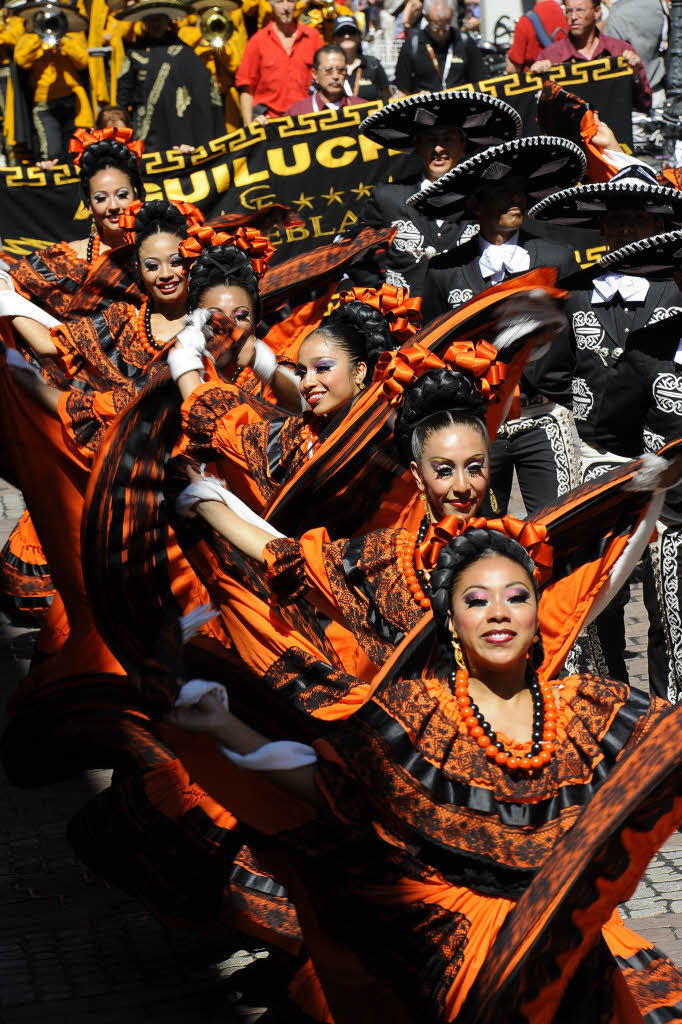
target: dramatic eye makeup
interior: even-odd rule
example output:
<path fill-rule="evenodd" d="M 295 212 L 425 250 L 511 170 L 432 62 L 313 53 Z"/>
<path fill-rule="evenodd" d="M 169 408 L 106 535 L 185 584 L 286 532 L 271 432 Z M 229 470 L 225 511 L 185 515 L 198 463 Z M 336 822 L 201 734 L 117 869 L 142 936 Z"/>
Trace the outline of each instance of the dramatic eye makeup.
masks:
<path fill-rule="evenodd" d="M 462 599 L 468 608 L 485 606 L 489 601 L 489 595 L 487 591 L 481 588 L 471 588 L 462 595 Z M 525 603 L 530 599 L 530 592 L 527 587 L 522 584 L 516 584 L 507 586 L 505 593 L 505 600 L 510 603 L 518 604 Z"/>
<path fill-rule="evenodd" d="M 146 270 L 151 272 L 159 270 L 160 265 L 157 261 L 150 258 L 143 261 L 143 265 Z"/>
<path fill-rule="evenodd" d="M 439 477 L 444 477 L 451 474 L 454 470 L 454 463 L 447 460 L 431 459 L 429 463 L 432 471 Z M 475 476 L 480 475 L 485 467 L 485 458 L 481 456 L 466 464 L 465 468 L 468 473 Z"/>
<path fill-rule="evenodd" d="M 506 595 L 507 600 L 516 603 L 523 603 L 529 600 L 530 596 L 530 593 L 526 587 L 522 585 L 520 585 L 509 589 Z"/>
<path fill-rule="evenodd" d="M 336 368 L 337 364 L 335 360 L 328 358 L 324 358 L 313 363 L 309 369 L 318 374 L 331 371 Z M 308 373 L 308 368 L 299 363 L 295 372 L 297 377 L 302 378 Z"/>

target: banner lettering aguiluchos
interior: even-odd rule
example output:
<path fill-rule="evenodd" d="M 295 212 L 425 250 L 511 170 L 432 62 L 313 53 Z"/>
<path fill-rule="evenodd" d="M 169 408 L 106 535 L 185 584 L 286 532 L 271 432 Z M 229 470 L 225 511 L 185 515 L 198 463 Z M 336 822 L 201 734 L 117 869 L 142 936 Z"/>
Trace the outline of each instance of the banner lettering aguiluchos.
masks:
<path fill-rule="evenodd" d="M 360 123 L 381 104 L 377 102 L 321 112 L 271 120 L 266 127 L 254 125 L 214 140 L 188 156 L 172 151 L 145 154 L 143 168 L 147 199 L 189 201 L 200 207 L 208 220 L 221 214 L 256 210 L 275 202 L 289 205 L 304 223 L 269 233 L 284 258 L 326 242 L 358 221 L 363 203 L 376 183 L 418 178 L 419 168 L 415 157 L 379 147 L 359 132 Z M 82 238 L 89 230 L 90 214 L 82 199 L 75 169 L 65 164 L 49 172 L 26 166 L 0 169 L 3 216 L 3 245 L 10 254 L 22 255 L 56 241 Z M 622 59 L 606 59 L 553 69 L 551 76 L 592 102 L 612 124 L 629 124 L 632 71 Z M 474 88 L 502 98 L 520 110 L 527 135 L 536 133 L 535 110 L 541 79 L 536 76 L 514 74 L 476 83 Z M 617 119 L 607 117 L 606 111 L 612 109 Z"/>

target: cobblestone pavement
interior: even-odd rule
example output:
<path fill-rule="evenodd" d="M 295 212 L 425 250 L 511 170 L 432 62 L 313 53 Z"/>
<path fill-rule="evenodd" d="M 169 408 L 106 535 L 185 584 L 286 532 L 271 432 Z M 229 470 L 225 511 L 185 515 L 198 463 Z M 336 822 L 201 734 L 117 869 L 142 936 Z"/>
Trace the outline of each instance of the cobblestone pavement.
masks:
<path fill-rule="evenodd" d="M 0 775 L 0 1024 L 237 1024 L 258 1019 L 266 1006 L 271 1008 L 261 1020 L 282 1022 L 291 1019 L 277 1004 L 293 965 L 283 954 L 269 953 L 235 934 L 210 939 L 163 927 L 136 902 L 91 875 L 74 857 L 65 839 L 65 823 L 84 802 L 109 783 L 109 772 L 97 771 L 38 791 L 19 791 Z M 663 846 L 623 913 L 637 931 L 649 938 L 682 966 L 682 834 L 676 833 Z M 29 664 L 35 633 L 12 627 L 0 614 L 0 692 L 3 715 L 6 698 Z M 635 589 L 626 613 L 631 676 L 636 684 L 646 689 L 646 618 L 639 588 Z M 23 507 L 20 496 L 0 479 L 0 546 L 4 542 Z"/>

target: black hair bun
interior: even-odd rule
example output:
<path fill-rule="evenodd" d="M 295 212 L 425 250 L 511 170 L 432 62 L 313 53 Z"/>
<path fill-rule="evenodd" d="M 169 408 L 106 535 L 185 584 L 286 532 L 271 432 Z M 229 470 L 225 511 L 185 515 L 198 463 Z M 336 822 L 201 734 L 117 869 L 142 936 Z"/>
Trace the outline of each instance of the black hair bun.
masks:
<path fill-rule="evenodd" d="M 352 300 L 334 309 L 322 323 L 342 332 L 347 328 L 361 336 L 368 366 L 367 381 L 371 380 L 378 359 L 384 351 L 398 348 L 399 344 L 393 339 L 388 322 L 383 314 L 374 308 L 359 300 Z"/>
<path fill-rule="evenodd" d="M 189 274 L 189 306 L 191 310 L 198 307 L 201 297 L 208 288 L 221 284 L 227 284 L 241 287 L 251 296 L 256 314 L 256 320 L 260 320 L 258 297 L 258 281 L 250 259 L 247 254 L 235 246 L 227 244 L 203 250 L 194 263 Z"/>
<path fill-rule="evenodd" d="M 404 403 L 397 414 L 394 435 L 400 452 L 406 464 L 412 460 L 412 435 L 416 425 L 429 417 L 442 413 L 451 413 L 459 417 L 471 417 L 485 422 L 486 406 L 470 377 L 457 371 L 442 368 L 428 371 L 420 376 L 406 391 Z"/>
<path fill-rule="evenodd" d="M 170 202 L 163 200 L 155 200 L 146 203 L 141 207 L 135 219 L 134 230 L 137 244 L 148 235 L 156 232 L 165 231 L 185 237 L 187 233 L 187 224 L 184 215 Z"/>
<path fill-rule="evenodd" d="M 135 154 L 123 144 L 114 140 L 108 139 L 93 143 L 83 150 L 80 163 L 80 179 L 81 189 L 85 199 L 89 204 L 90 196 L 90 179 L 100 171 L 110 167 L 116 168 L 128 176 L 136 197 L 144 198 L 144 187 L 141 176 L 139 162 Z"/>

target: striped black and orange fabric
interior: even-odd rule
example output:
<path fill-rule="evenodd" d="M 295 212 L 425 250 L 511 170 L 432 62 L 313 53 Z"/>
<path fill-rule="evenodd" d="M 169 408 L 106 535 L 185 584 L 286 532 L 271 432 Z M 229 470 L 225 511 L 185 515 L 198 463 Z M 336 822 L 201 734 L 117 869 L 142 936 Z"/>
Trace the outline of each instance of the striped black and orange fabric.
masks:
<path fill-rule="evenodd" d="M 25 510 L 0 553 L 0 603 L 13 622 L 20 625 L 31 625 L 42 624 L 55 594 L 55 589 L 45 556 L 27 510 Z"/>

